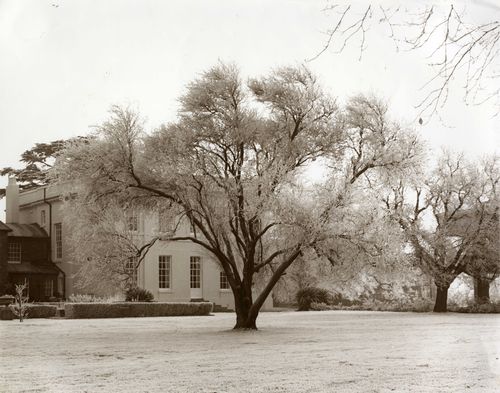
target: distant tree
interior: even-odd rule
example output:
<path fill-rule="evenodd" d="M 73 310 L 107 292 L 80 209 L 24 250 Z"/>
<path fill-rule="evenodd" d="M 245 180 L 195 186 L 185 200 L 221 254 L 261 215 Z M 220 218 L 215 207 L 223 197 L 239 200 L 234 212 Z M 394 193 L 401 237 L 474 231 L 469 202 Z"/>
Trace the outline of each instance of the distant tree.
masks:
<path fill-rule="evenodd" d="M 6 167 L 0 170 L 0 175 L 3 176 L 7 175 L 16 177 L 16 179 L 21 189 L 28 189 L 48 184 L 47 183 L 47 172 L 52 166 L 54 162 L 56 153 L 61 150 L 64 144 L 64 140 L 58 140 L 48 143 L 38 143 L 29 150 L 26 150 L 21 156 L 21 162 L 25 164 L 25 167 L 20 169 L 15 169 L 10 167 Z M 4 193 L 5 191 L 3 188 L 0 192 Z"/>
<path fill-rule="evenodd" d="M 498 220 L 498 212 L 494 213 L 486 218 L 488 227 L 472 249 L 468 254 L 468 262 L 465 272 L 474 278 L 474 299 L 477 304 L 490 303 L 490 283 L 497 278 L 500 273 L 500 240 Z"/>
<path fill-rule="evenodd" d="M 480 23 L 473 13 L 474 7 L 465 5 L 461 7 L 453 3 L 436 4 L 432 5 L 420 4 L 389 6 L 359 3 L 346 5 L 333 2 L 323 10 L 332 15 L 333 21 L 323 47 L 313 59 L 328 50 L 341 53 L 348 45 L 358 45 L 361 58 L 375 27 L 383 28 L 387 37 L 393 41 L 398 51 L 418 51 L 433 73 L 431 78 L 424 85 L 425 96 L 416 106 L 422 117 L 430 117 L 440 110 L 447 101 L 449 87 L 455 78 L 464 90 L 464 99 L 466 103 L 479 104 L 493 99 L 500 108 L 499 62 L 500 54 L 500 24 L 499 15 L 500 7 L 492 1 L 484 0 L 473 6 L 483 10 L 483 16 L 488 16 Z"/>
<path fill-rule="evenodd" d="M 440 159 L 437 166 L 423 184 L 402 179 L 392 186 L 392 191 L 384 196 L 384 201 L 387 209 L 402 228 L 413 251 L 415 259 L 422 269 L 432 276 L 437 288 L 437 293 L 434 312 L 447 312 L 447 296 L 449 287 L 458 275 L 468 270 L 472 261 L 477 264 L 483 263 L 478 259 L 473 257 L 474 252 L 480 249 L 480 245 L 491 228 L 492 209 L 497 209 L 498 198 L 496 190 L 499 179 L 498 165 L 480 166 L 467 163 L 463 156 L 446 153 Z"/>
<path fill-rule="evenodd" d="M 500 273 L 500 200 L 499 189 L 500 175 L 499 170 L 500 159 L 497 155 L 481 161 L 480 170 L 484 178 L 489 179 L 484 185 L 489 187 L 488 198 L 480 201 L 484 206 L 484 230 L 467 255 L 468 260 L 466 269 L 466 273 L 470 275 L 474 278 L 474 297 L 477 304 L 490 302 L 490 284 Z M 465 224 L 469 221 L 480 219 L 481 215 L 477 216 L 470 214 L 463 220 Z M 461 236 L 463 230 L 468 225 L 461 225 L 456 231 L 457 236 Z"/>
<path fill-rule="evenodd" d="M 11 167 L 6 167 L 0 170 L 0 176 L 8 175 L 16 178 L 18 184 L 21 190 L 34 188 L 48 184 L 47 174 L 54 164 L 57 153 L 63 148 L 65 140 L 57 140 L 47 143 L 37 143 L 30 149 L 21 154 L 21 161 L 25 166 L 19 169 L 15 169 Z M 0 198 L 5 196 L 5 188 L 0 189 Z M 84 141 L 86 138 L 77 136 L 76 140 Z"/>
<path fill-rule="evenodd" d="M 189 240 L 209 251 L 219 263 L 225 273 L 234 296 L 237 328 L 256 329 L 256 320 L 260 309 L 276 284 L 291 264 L 305 251 L 326 238 L 324 226 L 334 220 L 335 209 L 356 181 L 376 169 L 392 171 L 401 165 L 409 165 L 416 152 L 416 137 L 387 119 L 386 108 L 374 99 L 356 96 L 345 110 L 341 110 L 332 98 L 323 92 L 312 73 L 304 68 L 280 68 L 264 78 L 250 80 L 245 87 L 235 66 L 221 64 L 212 68 L 188 85 L 187 92 L 181 99 L 181 107 L 177 122 L 159 128 L 150 135 L 144 133 L 138 115 L 126 109 L 113 106 L 110 119 L 99 128 L 95 138 L 86 144 L 72 143 L 60 154 L 53 175 L 86 202 L 113 200 L 122 205 L 133 201 L 150 209 L 168 203 L 177 207 L 194 228 L 193 236 L 174 236 L 171 241 Z M 318 196 L 304 188 L 301 176 L 304 168 L 317 159 L 325 160 L 333 168 L 329 186 Z M 354 150 L 346 149 L 350 137 L 356 139 Z M 260 293 L 254 293 L 258 279 L 263 280 Z"/>

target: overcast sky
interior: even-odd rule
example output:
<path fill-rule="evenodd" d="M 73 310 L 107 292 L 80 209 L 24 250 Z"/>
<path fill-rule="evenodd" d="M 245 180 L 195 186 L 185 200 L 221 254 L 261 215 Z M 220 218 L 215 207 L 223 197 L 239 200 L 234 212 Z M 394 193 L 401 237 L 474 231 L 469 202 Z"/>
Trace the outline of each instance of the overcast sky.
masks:
<path fill-rule="evenodd" d="M 157 1 L 149 0 L 126 1 L 0 0 L 0 167 L 11 166 L 17 167 L 20 154 L 38 142 L 47 142 L 88 133 L 92 126 L 103 121 L 111 104 L 131 104 L 147 119 L 146 130 L 175 118 L 178 98 L 189 81 L 219 60 L 236 62 L 245 77 L 259 76 L 280 65 L 297 65 L 314 56 L 322 47 L 326 38 L 324 32 L 333 24 L 334 16 L 322 11 L 326 3 L 322 1 Z M 500 142 L 499 117 L 494 118 L 492 104 L 466 107 L 461 98 L 461 90 L 455 85 L 446 106 L 440 112 L 442 119 L 434 118 L 420 126 L 416 120 L 417 112 L 414 107 L 422 93 L 419 89 L 431 75 L 422 56 L 416 53 L 397 53 L 390 41 L 383 37 L 375 26 L 369 33 L 368 47 L 360 62 L 357 46 L 348 47 L 341 55 L 328 51 L 308 65 L 319 77 L 326 89 L 342 102 L 356 93 L 374 93 L 387 100 L 395 119 L 420 131 L 433 150 L 442 147 L 464 151 L 473 156 L 498 151 Z M 500 13 L 488 0 L 467 2 L 468 11 L 478 21 L 491 20 L 492 13 Z M 0 204 L 3 221 L 4 199 Z M 0 188 L 6 184 L 7 178 L 2 178 Z"/>

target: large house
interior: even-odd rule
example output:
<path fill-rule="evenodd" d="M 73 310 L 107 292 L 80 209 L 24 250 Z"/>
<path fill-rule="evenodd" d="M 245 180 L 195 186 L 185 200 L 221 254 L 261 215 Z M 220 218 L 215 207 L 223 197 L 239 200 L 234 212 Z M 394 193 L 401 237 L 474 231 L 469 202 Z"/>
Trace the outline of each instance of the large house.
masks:
<path fill-rule="evenodd" d="M 166 232 L 171 232 L 171 226 L 167 229 L 157 213 L 140 212 L 142 213 L 132 214 L 128 223 L 128 229 L 132 231 L 137 241 L 147 241 L 155 236 L 160 238 L 150 249 L 134 275 L 137 285 L 150 291 L 158 301 L 173 301 L 180 302 L 203 299 L 234 310 L 234 299 L 226 278 L 221 268 L 211 255 L 200 246 L 189 241 L 169 241 Z M 0 264 L 2 271 L 7 271 L 12 283 L 13 271 L 24 272 L 24 276 L 16 276 L 17 281 L 26 278 L 30 284 L 35 282 L 35 264 L 27 251 L 25 244 L 37 237 L 45 239 L 46 251 L 40 250 L 40 255 L 45 254 L 45 266 L 51 266 L 53 286 L 44 285 L 44 294 L 50 297 L 58 293 L 64 297 L 81 292 L 75 284 L 75 274 L 80 267 L 72 261 L 67 238 L 72 229 L 63 219 L 64 213 L 63 202 L 57 189 L 53 187 L 41 187 L 21 192 L 14 178 L 10 178 L 6 191 L 6 223 L 0 227 L 0 234 L 5 232 L 10 239 L 19 239 L 20 230 L 14 228 L 32 228 L 33 235 L 23 242 L 19 242 L 19 257 L 16 262 L 8 260 L 6 264 Z M 192 230 L 188 222 L 176 227 L 175 236 L 190 235 Z M 273 308 L 271 295 L 264 304 L 263 309 Z"/>

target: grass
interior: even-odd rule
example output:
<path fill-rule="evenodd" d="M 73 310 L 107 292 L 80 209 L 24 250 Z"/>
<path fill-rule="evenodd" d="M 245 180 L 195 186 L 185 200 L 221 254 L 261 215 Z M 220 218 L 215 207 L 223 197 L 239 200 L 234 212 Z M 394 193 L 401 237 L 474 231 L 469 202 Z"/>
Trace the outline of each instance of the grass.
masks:
<path fill-rule="evenodd" d="M 500 381 L 500 317 L 496 315 L 364 312 L 323 311 L 319 312 L 296 312 L 262 313 L 258 319 L 259 331 L 234 332 L 230 329 L 234 323 L 234 314 L 224 313 L 203 317 L 138 318 L 89 320 L 26 320 L 23 324 L 13 321 L 0 321 L 0 391 L 5 392 L 309 392 L 497 392 Z"/>

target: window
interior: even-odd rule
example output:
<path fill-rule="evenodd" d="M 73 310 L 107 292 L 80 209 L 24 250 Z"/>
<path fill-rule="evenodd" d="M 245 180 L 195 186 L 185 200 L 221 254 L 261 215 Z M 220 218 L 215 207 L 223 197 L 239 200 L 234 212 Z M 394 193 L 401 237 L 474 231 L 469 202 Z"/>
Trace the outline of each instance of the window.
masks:
<path fill-rule="evenodd" d="M 230 289 L 230 287 L 227 277 L 228 276 L 224 273 L 226 272 L 221 271 L 220 274 L 220 289 Z"/>
<path fill-rule="evenodd" d="M 159 288 L 162 289 L 170 289 L 171 287 L 171 256 L 160 255 L 159 258 Z"/>
<path fill-rule="evenodd" d="M 138 231 L 138 216 L 136 212 L 132 211 L 127 216 L 127 229 L 134 232 Z"/>
<path fill-rule="evenodd" d="M 128 259 L 125 265 L 125 273 L 128 277 L 128 282 L 134 286 L 137 285 L 137 272 L 136 265 L 137 267 L 138 258 L 135 256 Z"/>
<path fill-rule="evenodd" d="M 8 245 L 8 262 L 13 263 L 21 263 L 21 243 L 17 242 L 10 242 Z"/>
<path fill-rule="evenodd" d="M 61 259 L 62 257 L 62 225 L 61 223 L 57 223 L 55 224 L 54 225 L 55 247 L 55 258 L 57 259 Z"/>
<path fill-rule="evenodd" d="M 44 295 L 47 297 L 52 297 L 53 295 L 53 280 L 51 279 L 46 279 L 44 283 Z"/>
<path fill-rule="evenodd" d="M 41 210 L 40 215 L 40 220 L 41 226 L 45 226 L 46 222 L 46 212 L 45 210 Z"/>
<path fill-rule="evenodd" d="M 190 256 L 190 288 L 195 289 L 201 288 L 201 258 L 196 256 L 192 256 L 191 258 Z"/>

